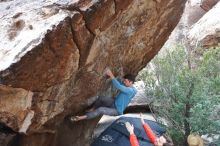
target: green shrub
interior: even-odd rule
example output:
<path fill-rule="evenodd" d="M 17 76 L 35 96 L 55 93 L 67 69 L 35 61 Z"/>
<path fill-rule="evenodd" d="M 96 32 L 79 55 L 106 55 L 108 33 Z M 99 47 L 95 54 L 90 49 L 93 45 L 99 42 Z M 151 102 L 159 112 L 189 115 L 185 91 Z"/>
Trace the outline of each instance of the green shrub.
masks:
<path fill-rule="evenodd" d="M 191 133 L 196 133 L 201 135 L 206 134 L 215 135 L 220 134 L 220 113 L 219 115 L 220 109 L 220 47 L 207 49 L 201 53 L 203 55 L 193 54 L 194 55 L 188 53 L 181 47 L 177 47 L 171 51 L 168 51 L 155 57 L 138 76 L 141 79 L 145 82 L 145 89 L 147 97 L 153 97 L 153 108 L 158 119 L 162 119 L 168 123 L 167 125 L 174 142 L 179 142 L 175 145 L 181 145 L 178 143 L 186 144 L 186 138 Z M 220 141 L 216 141 L 217 144 Z"/>

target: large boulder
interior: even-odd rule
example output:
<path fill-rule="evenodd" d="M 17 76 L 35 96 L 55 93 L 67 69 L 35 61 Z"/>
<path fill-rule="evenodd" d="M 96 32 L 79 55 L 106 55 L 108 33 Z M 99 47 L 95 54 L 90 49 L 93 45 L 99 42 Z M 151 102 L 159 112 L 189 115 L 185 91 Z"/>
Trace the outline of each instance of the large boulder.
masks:
<path fill-rule="evenodd" d="M 70 123 L 67 119 L 68 115 L 82 114 L 87 107 L 84 103 L 92 96 L 99 94 L 104 94 L 110 83 L 103 74 L 105 68 L 110 67 L 116 76 L 121 75 L 121 72 L 137 74 L 159 51 L 178 22 L 181 16 L 185 4 L 185 0 L 97 0 L 55 0 L 51 1 L 39 0 L 35 1 L 23 0 L 0 1 L 0 31 L 1 29 L 0 38 L 0 79 L 2 87 L 4 98 L 1 98 L 1 109 L 0 113 L 1 121 L 6 127 L 20 133 L 16 142 L 16 146 L 69 146 L 76 145 L 85 146 L 89 145 L 91 138 L 91 134 L 98 120 L 99 119 L 90 120 L 74 123 Z M 11 106 L 9 102 L 13 103 Z"/>
<path fill-rule="evenodd" d="M 164 46 L 162 47 L 166 48 L 161 50 L 165 50 L 168 49 L 171 47 L 178 46 L 176 45 L 181 45 L 185 46 L 188 42 L 188 33 L 193 25 L 201 19 L 206 12 L 205 10 L 201 8 L 201 0 L 187 0 L 185 8 L 182 16 L 178 24 L 170 36 L 168 40 Z"/>
<path fill-rule="evenodd" d="M 182 45 L 192 49 L 198 47 L 210 47 L 217 46 L 220 42 L 220 20 L 219 13 L 220 7 L 219 0 L 188 0 L 185 7 L 184 12 L 179 23 L 172 33 L 170 37 L 164 46 L 164 48 L 169 48 L 178 45 Z"/>
<path fill-rule="evenodd" d="M 219 2 L 211 9 L 196 23 L 193 26 L 190 30 L 188 34 L 189 34 L 189 38 L 192 45 L 199 45 L 204 47 L 208 47 L 217 46 L 220 42 L 220 16 L 219 18 L 220 10 L 220 2 Z"/>

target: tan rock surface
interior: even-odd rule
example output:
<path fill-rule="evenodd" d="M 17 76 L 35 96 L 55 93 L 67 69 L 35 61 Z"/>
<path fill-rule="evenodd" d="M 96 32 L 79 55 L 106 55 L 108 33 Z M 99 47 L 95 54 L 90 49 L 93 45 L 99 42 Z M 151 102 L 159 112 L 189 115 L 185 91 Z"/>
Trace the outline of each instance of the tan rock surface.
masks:
<path fill-rule="evenodd" d="M 220 14 L 220 2 L 219 2 L 210 10 L 196 23 L 193 26 L 189 31 L 189 38 L 191 42 L 192 45 L 195 45 L 207 47 L 217 46 L 220 41 L 220 18 L 218 14 Z"/>
<path fill-rule="evenodd" d="M 219 2 L 219 0 L 202 0 L 201 3 L 201 8 L 202 8 L 207 11 L 209 11 L 211 9 L 213 9 L 211 8 Z"/>
<path fill-rule="evenodd" d="M 22 127 L 23 122 L 26 118 L 29 112 L 31 112 L 32 100 L 33 93 L 20 88 L 13 88 L 1 85 L 0 86 L 0 96 L 1 94 L 0 103 L 0 122 L 3 123 L 14 130 L 15 131 L 19 131 Z M 27 130 L 23 131 L 26 132 L 26 131 Z"/>
<path fill-rule="evenodd" d="M 179 23 L 172 33 L 169 39 L 164 46 L 164 48 L 170 49 L 169 48 L 177 45 L 181 45 L 193 48 L 196 48 L 201 46 L 204 47 L 208 47 L 217 46 L 220 41 L 220 34 L 219 36 L 220 28 L 220 19 L 219 15 L 220 13 L 220 9 L 219 0 L 188 0 L 185 7 L 184 12 Z"/>

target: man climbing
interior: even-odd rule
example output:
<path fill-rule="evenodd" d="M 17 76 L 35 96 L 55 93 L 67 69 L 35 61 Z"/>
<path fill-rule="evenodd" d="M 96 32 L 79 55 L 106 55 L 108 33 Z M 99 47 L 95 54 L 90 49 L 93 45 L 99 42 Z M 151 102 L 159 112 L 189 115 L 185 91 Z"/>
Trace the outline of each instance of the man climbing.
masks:
<path fill-rule="evenodd" d="M 135 78 L 133 75 L 129 74 L 128 74 L 123 77 L 123 84 L 118 81 L 115 77 L 110 69 L 106 69 L 106 70 L 105 74 L 111 78 L 113 86 L 117 88 L 119 91 L 115 98 L 109 97 L 99 97 L 95 102 L 92 109 L 87 113 L 85 115 L 79 116 L 75 116 L 71 117 L 71 121 L 78 121 L 86 119 L 90 119 L 103 115 L 108 115 L 113 116 L 122 115 L 125 109 L 137 92 L 137 91 L 133 86 L 134 80 L 135 82 Z"/>

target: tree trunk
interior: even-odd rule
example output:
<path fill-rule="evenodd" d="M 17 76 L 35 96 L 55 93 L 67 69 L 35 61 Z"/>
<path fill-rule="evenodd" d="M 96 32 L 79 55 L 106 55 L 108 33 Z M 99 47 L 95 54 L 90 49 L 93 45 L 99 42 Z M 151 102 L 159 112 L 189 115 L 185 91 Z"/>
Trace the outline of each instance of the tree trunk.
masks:
<path fill-rule="evenodd" d="M 187 120 L 190 116 L 190 111 L 191 107 L 190 103 L 190 99 L 192 95 L 194 87 L 194 84 L 192 80 L 192 83 L 191 83 L 189 91 L 186 97 L 187 99 L 185 106 L 185 112 L 184 127 L 185 134 L 184 139 L 184 145 L 187 146 L 188 146 L 187 139 L 187 138 L 190 133 L 190 131 L 191 131 L 189 122 Z"/>

